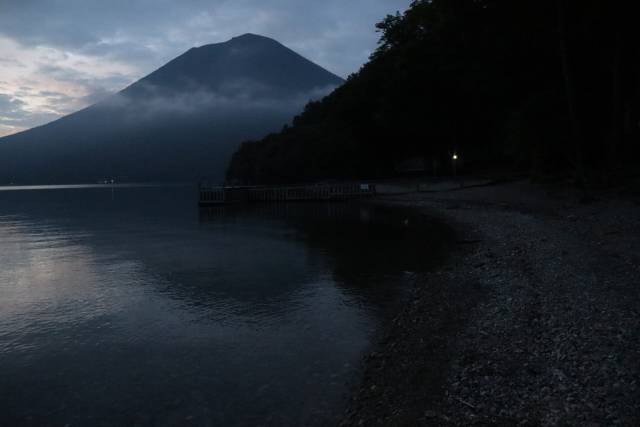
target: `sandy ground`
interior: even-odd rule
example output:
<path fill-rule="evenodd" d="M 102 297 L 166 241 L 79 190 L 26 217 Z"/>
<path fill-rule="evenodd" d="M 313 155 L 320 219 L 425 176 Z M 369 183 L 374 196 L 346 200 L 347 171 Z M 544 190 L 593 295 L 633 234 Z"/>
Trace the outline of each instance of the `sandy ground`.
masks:
<path fill-rule="evenodd" d="M 362 382 L 354 393 L 342 425 L 640 425 L 640 197 L 618 192 L 594 193 L 596 200 L 581 204 L 579 194 L 569 189 L 549 189 L 521 181 L 463 189 L 442 184 L 414 194 L 389 187 L 378 203 L 416 207 L 421 213 L 443 220 L 454 228 L 458 237 L 449 259 L 438 269 L 421 277 L 403 311 L 395 318 L 373 353 L 366 358 Z"/>

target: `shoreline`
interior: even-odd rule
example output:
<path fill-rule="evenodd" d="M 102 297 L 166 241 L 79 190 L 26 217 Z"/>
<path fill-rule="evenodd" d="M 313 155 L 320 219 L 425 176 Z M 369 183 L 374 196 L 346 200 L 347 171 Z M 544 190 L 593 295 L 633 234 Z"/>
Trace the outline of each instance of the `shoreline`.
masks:
<path fill-rule="evenodd" d="M 446 223 L 456 232 L 456 244 L 442 265 L 421 277 L 404 307 L 379 338 L 376 348 L 365 359 L 360 383 L 353 393 L 340 425 L 559 425 L 636 425 L 640 423 L 640 288 L 640 199 L 610 191 L 596 194 L 597 201 L 582 205 L 579 194 L 571 189 L 545 188 L 522 181 L 433 193 L 408 193 L 384 196 L 374 203 L 412 208 Z"/>

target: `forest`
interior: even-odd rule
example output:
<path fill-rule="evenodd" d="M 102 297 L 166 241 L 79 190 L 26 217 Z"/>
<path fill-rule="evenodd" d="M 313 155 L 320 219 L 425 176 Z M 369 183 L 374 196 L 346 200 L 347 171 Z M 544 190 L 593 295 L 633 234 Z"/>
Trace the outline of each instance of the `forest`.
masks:
<path fill-rule="evenodd" d="M 465 171 L 471 173 L 501 169 L 527 174 L 537 179 L 566 179 L 585 187 L 607 186 L 635 173 L 635 158 L 640 152 L 638 145 L 640 112 L 640 73 L 639 28 L 635 21 L 631 3 L 593 0 L 415 0 L 403 14 L 390 15 L 376 25 L 380 35 L 379 44 L 367 63 L 340 87 L 320 101 L 309 103 L 290 125 L 259 140 L 244 142 L 233 156 L 226 175 L 230 183 L 262 184 L 391 177 L 401 173 L 398 165 L 409 159 L 423 159 L 425 173 L 449 174 L 452 153 L 464 159 Z"/>

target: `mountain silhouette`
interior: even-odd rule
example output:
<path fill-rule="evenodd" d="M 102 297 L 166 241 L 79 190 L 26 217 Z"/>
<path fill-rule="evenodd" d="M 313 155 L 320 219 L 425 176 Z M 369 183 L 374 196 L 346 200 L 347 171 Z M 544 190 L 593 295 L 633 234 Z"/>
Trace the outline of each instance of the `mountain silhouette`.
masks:
<path fill-rule="evenodd" d="M 245 34 L 225 42 L 193 48 L 121 91 L 96 104 L 45 125 L 0 139 L 0 183 L 32 184 L 37 183 L 81 183 L 112 179 L 119 181 L 176 181 L 193 180 L 205 177 L 215 180 L 222 179 L 230 156 L 241 141 L 257 138 L 281 128 L 311 100 L 320 98 L 342 83 L 341 79 L 272 39 L 252 34 Z"/>

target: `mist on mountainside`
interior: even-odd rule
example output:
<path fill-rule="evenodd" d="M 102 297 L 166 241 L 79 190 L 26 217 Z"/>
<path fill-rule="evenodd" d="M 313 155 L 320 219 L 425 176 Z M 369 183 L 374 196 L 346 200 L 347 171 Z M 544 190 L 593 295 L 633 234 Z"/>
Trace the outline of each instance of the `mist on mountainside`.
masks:
<path fill-rule="evenodd" d="M 248 138 L 256 138 L 281 128 L 311 100 L 321 98 L 342 83 L 342 79 L 311 62 L 272 39 L 247 33 L 223 43 L 213 44 L 191 49 L 125 89 L 92 106 L 48 124 L 0 139 L 0 183 L 33 184 L 81 183 L 112 179 L 119 181 L 188 181 L 206 177 L 213 180 L 221 179 L 230 156 L 240 142 Z"/>

